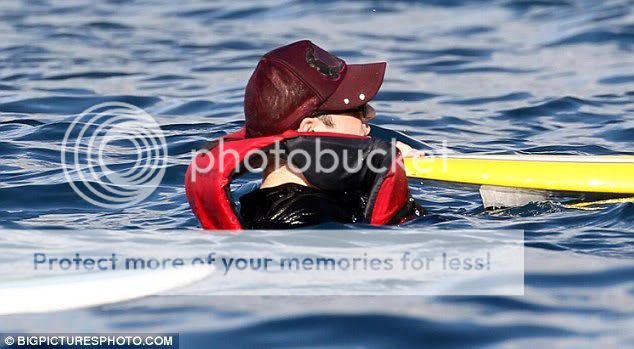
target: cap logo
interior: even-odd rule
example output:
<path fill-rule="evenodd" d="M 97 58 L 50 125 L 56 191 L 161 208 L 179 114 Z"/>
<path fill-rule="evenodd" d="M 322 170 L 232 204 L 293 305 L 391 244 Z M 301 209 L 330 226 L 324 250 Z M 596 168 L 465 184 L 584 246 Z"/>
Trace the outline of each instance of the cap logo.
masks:
<path fill-rule="evenodd" d="M 316 53 L 314 47 L 310 47 L 306 54 L 306 61 L 309 65 L 311 67 L 319 72 L 320 74 L 325 76 L 332 80 L 337 80 L 340 76 L 341 72 L 345 66 L 344 62 L 340 59 L 323 51 Z"/>

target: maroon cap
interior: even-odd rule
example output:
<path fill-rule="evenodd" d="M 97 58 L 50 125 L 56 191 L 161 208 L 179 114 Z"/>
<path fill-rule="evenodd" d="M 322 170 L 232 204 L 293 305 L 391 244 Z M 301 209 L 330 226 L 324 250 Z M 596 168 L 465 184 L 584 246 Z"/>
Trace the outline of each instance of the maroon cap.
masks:
<path fill-rule="evenodd" d="M 247 84 L 244 104 L 247 136 L 251 137 L 278 134 L 290 129 L 297 129 L 302 119 L 316 112 L 341 111 L 357 108 L 373 99 L 382 84 L 386 66 L 385 62 L 365 64 L 350 64 L 320 48 L 306 39 L 276 49 L 263 56 Z"/>

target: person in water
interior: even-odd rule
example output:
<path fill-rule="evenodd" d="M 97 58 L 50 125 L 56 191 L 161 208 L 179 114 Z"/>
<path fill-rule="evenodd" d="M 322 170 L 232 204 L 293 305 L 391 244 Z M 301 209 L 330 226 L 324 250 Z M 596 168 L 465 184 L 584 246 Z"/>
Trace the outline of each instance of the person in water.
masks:
<path fill-rule="evenodd" d="M 232 174 L 220 168 L 207 177 L 192 167 L 209 165 L 204 155 L 195 159 L 189 170 L 203 176 L 202 183 L 188 180 L 186 190 L 191 205 L 204 228 L 219 228 L 280 229 L 304 227 L 333 222 L 345 223 L 397 224 L 424 214 L 424 210 L 411 197 L 403 168 L 398 166 L 402 157 L 422 155 L 400 142 L 392 143 L 369 136 L 371 128 L 367 123 L 377 115 L 374 108 L 368 104 L 375 96 L 383 82 L 386 63 L 349 64 L 307 40 L 303 40 L 276 49 L 264 55 L 259 62 L 246 87 L 244 100 L 245 128 L 236 134 L 228 136 L 223 145 L 247 153 L 246 149 L 261 149 L 282 144 L 285 154 L 269 154 L 265 159 L 263 179 L 259 189 L 241 196 L 239 212 L 224 195 Z M 349 158 L 349 154 L 360 154 L 357 159 L 362 166 L 354 170 L 346 169 L 340 161 L 330 172 L 316 171 L 316 149 L 326 148 L 334 156 Z M 291 160 L 291 151 L 304 151 L 310 156 L 302 160 Z M 228 211 L 235 212 L 235 217 L 226 220 L 217 216 Z M 224 186 L 217 189 L 213 183 Z"/>
<path fill-rule="evenodd" d="M 300 41 L 268 53 L 263 57 L 248 83 L 245 96 L 245 117 L 248 136 L 257 136 L 280 133 L 289 129 L 295 129 L 300 132 L 327 132 L 367 137 L 371 131 L 368 122 L 376 116 L 375 109 L 368 104 L 377 93 L 382 83 L 386 64 L 378 63 L 359 65 L 350 65 L 308 41 Z M 362 222 L 366 197 L 358 191 L 323 190 L 315 187 L 298 171 L 284 161 L 275 166 L 273 161 L 268 161 L 260 189 L 242 196 L 240 213 L 248 227 L 261 229 L 280 228 L 314 225 L 327 222 L 349 223 Z M 332 84 L 347 67 L 346 74 L 336 87 L 329 89 L 328 84 Z M 420 214 L 421 209 L 412 204 L 410 215 Z M 316 72 L 324 77 L 316 80 L 308 76 Z M 412 149 L 400 144 L 409 154 Z"/>

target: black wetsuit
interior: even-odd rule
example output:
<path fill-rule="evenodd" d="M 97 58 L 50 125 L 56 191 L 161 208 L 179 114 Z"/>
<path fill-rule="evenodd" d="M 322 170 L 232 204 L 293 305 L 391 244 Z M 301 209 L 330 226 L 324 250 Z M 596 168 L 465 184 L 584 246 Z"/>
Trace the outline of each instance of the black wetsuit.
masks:
<path fill-rule="evenodd" d="M 358 193 L 337 191 L 327 191 L 292 183 L 287 183 L 279 186 L 261 189 L 246 194 L 240 198 L 241 212 L 245 227 L 249 229 L 284 229 L 305 227 L 329 222 L 344 223 L 354 223 L 363 222 L 364 216 L 364 210 L 368 199 Z M 415 217 L 423 215 L 425 210 L 410 199 L 410 204 L 396 219 L 407 217 Z"/>

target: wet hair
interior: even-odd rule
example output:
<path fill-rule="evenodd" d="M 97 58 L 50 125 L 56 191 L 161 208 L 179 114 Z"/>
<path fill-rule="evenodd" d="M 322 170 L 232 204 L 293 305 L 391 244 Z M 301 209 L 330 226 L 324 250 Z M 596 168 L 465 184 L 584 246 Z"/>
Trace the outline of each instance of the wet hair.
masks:
<path fill-rule="evenodd" d="M 318 116 L 318 119 L 327 127 L 332 128 L 334 127 L 334 123 L 332 118 L 331 115 L 325 114 L 327 115 L 322 115 Z"/>

